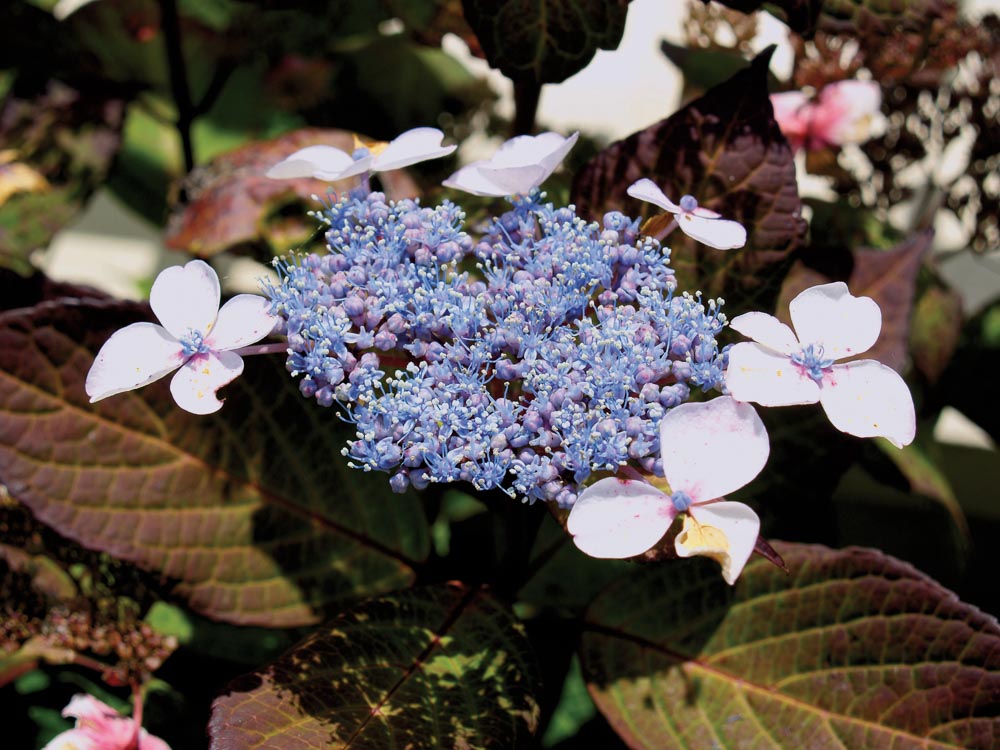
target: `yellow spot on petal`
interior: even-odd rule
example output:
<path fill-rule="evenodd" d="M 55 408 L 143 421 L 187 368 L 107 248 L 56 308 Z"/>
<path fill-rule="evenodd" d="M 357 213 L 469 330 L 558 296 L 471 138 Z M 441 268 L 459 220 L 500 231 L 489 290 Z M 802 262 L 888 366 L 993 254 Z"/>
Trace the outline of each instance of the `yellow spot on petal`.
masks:
<path fill-rule="evenodd" d="M 211 371 L 209 367 L 206 366 L 202 371 L 202 374 L 208 376 L 206 375 L 210 375 Z"/>
<path fill-rule="evenodd" d="M 366 141 L 356 134 L 354 134 L 354 146 L 355 150 L 362 148 L 367 149 L 372 156 L 377 156 L 383 152 L 388 147 L 389 143 L 382 141 Z"/>
<path fill-rule="evenodd" d="M 675 544 L 676 551 L 681 557 L 706 556 L 721 564 L 724 578 L 729 579 L 732 561 L 729 551 L 730 547 L 725 533 L 716 527 L 700 524 L 689 514 L 685 513 L 683 517 L 683 527 L 676 537 Z"/>

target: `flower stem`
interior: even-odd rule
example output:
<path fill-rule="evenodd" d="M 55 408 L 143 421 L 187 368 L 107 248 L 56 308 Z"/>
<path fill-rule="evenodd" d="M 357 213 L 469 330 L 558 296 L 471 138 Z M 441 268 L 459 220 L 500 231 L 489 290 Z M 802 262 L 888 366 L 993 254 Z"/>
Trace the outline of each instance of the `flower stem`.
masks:
<path fill-rule="evenodd" d="M 160 0 L 161 18 L 170 77 L 171 91 L 177 111 L 176 127 L 180 136 L 186 173 L 191 172 L 195 164 L 192 135 L 192 126 L 195 115 L 195 109 L 191 96 L 181 41 L 180 21 L 175 0 Z"/>

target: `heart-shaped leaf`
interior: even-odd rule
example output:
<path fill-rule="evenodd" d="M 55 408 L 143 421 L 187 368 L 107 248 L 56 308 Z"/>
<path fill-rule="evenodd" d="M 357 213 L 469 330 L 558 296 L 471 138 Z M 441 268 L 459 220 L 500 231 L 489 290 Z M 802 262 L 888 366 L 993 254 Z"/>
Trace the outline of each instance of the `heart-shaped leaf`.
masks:
<path fill-rule="evenodd" d="M 343 613 L 272 664 L 231 684 L 228 693 L 215 701 L 209 729 L 213 750 L 268 748 L 324 749 L 331 748 L 525 748 L 539 723 L 537 668 L 523 628 L 507 606 L 480 590 L 457 585 L 437 585 L 364 602 Z"/>
<path fill-rule="evenodd" d="M 414 497 L 391 495 L 385 477 L 349 470 L 339 454 L 349 431 L 334 413 L 302 398 L 279 357 L 248 357 L 244 374 L 227 388 L 228 402 L 218 414 L 202 418 L 182 411 L 171 401 L 166 378 L 145 388 L 89 405 L 82 384 L 98 347 L 120 326 L 148 316 L 148 309 L 133 305 L 85 300 L 50 302 L 0 315 L 0 482 L 45 523 L 74 540 L 159 573 L 176 583 L 175 590 L 200 614 L 242 624 L 289 626 L 316 622 L 330 605 L 404 586 L 414 579 L 414 566 L 426 556 L 429 547 L 426 520 Z"/>
<path fill-rule="evenodd" d="M 620 42 L 624 29 L 628 0 L 468 0 L 463 0 L 465 17 L 477 36 L 489 63 L 513 80 L 540 84 L 561 82 L 586 66 L 599 49 L 615 49 Z"/>
<path fill-rule="evenodd" d="M 734 589 L 726 586 L 713 562 L 702 561 L 641 568 L 607 589 L 588 610 L 581 649 L 584 672 L 598 707 L 631 748 L 698 749 L 717 747 L 818 748 L 993 748 L 1000 733 L 1000 629 L 995 619 L 958 600 L 955 595 L 908 565 L 873 550 L 852 549 L 837 551 L 817 546 L 776 544 L 792 572 L 787 575 L 762 559 L 750 562 Z"/>
<path fill-rule="evenodd" d="M 726 313 L 732 316 L 747 310 L 772 310 L 791 252 L 805 237 L 806 225 L 802 218 L 791 151 L 774 120 L 766 86 L 770 49 L 757 57 L 748 67 L 666 119 L 609 146 L 588 163 L 573 182 L 572 199 L 582 215 L 596 216 L 613 208 L 631 215 L 655 215 L 659 208 L 627 197 L 626 189 L 637 180 L 646 176 L 658 184 L 676 203 L 685 193 L 694 196 L 699 203 L 743 224 L 749 232 L 745 248 L 721 251 L 701 244 L 676 231 L 664 242 L 670 246 L 680 288 L 726 298 Z"/>

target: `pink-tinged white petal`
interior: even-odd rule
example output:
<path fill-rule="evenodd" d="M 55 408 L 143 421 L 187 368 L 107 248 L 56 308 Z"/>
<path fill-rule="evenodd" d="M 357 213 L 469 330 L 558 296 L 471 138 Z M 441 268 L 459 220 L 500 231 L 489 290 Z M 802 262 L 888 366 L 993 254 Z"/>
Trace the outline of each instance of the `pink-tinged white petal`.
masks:
<path fill-rule="evenodd" d="M 566 526 L 577 547 L 590 556 L 600 558 L 627 558 L 643 553 L 655 545 L 667 531 L 676 513 L 673 504 L 665 494 L 643 482 L 607 477 L 586 488 L 573 505 Z"/>
<path fill-rule="evenodd" d="M 132 324 L 114 333 L 100 349 L 87 375 L 85 389 L 92 403 L 110 396 L 144 386 L 157 380 L 178 368 L 185 360 L 181 344 L 160 325 L 144 322 Z"/>
<path fill-rule="evenodd" d="M 262 296 L 250 294 L 242 294 L 234 297 L 224 304 L 219 313 L 215 325 L 204 340 L 210 349 L 217 351 L 235 349 L 255 343 L 269 334 L 279 319 L 269 313 L 271 302 Z"/>
<path fill-rule="evenodd" d="M 846 80 L 826 85 L 820 93 L 816 108 L 814 135 L 833 145 L 841 145 L 849 143 L 862 143 L 870 137 L 874 118 L 880 113 L 881 103 L 881 87 L 873 81 Z"/>
<path fill-rule="evenodd" d="M 789 142 L 793 150 L 802 148 L 809 136 L 815 105 L 809 101 L 809 97 L 800 91 L 791 91 L 772 95 L 770 99 L 775 119 L 784 136 Z"/>
<path fill-rule="evenodd" d="M 326 145 L 315 145 L 298 150 L 273 166 L 266 172 L 266 176 L 273 179 L 313 178 L 331 181 L 341 180 L 341 174 L 357 165 L 351 155 L 338 148 Z M 360 171 L 366 171 L 366 166 Z M 368 164 L 372 160 L 368 157 Z"/>
<path fill-rule="evenodd" d="M 787 356 L 753 342 L 741 342 L 730 348 L 728 354 L 728 364 L 725 376 L 726 387 L 732 397 L 740 401 L 757 403 L 763 406 L 784 406 L 816 403 L 820 397 L 820 386 Z"/>
<path fill-rule="evenodd" d="M 202 354 L 192 358 L 181 368 L 171 380 L 170 389 L 176 403 L 183 409 L 192 413 L 202 415 L 217 412 L 224 404 L 216 396 L 217 390 L 229 383 L 243 372 L 243 361 L 240 356 L 230 351 L 221 351 Z"/>
<path fill-rule="evenodd" d="M 208 264 L 200 260 L 193 260 L 182 266 L 174 266 L 163 270 L 154 281 L 150 295 L 150 304 L 154 313 L 164 328 L 179 340 L 193 331 L 204 334 L 213 326 L 218 315 L 221 292 L 217 274 Z"/>
<path fill-rule="evenodd" d="M 795 297 L 789 306 L 792 323 L 802 345 L 822 345 L 824 357 L 838 360 L 862 353 L 871 348 L 877 340 L 881 329 L 882 318 L 880 308 L 870 297 L 854 297 L 844 282 L 834 282 L 809 288 Z"/>
<path fill-rule="evenodd" d="M 443 157 L 457 150 L 457 145 L 441 146 L 444 135 L 438 128 L 421 127 L 406 131 L 391 141 L 383 151 L 374 158 L 372 165 L 373 171 L 385 171 L 402 168 L 427 160 Z"/>
<path fill-rule="evenodd" d="M 670 213 L 675 214 L 681 213 L 681 207 L 673 203 L 653 181 L 647 178 L 643 178 L 630 185 L 627 189 L 627 194 L 632 197 L 643 201 L 651 203 Z"/>
<path fill-rule="evenodd" d="M 748 312 L 740 315 L 730 321 L 730 328 L 772 350 L 789 356 L 798 351 L 800 347 L 796 336 L 789 327 L 773 316 L 760 312 Z"/>
<path fill-rule="evenodd" d="M 675 548 L 680 557 L 702 555 L 710 557 L 720 563 L 724 579 L 731 585 L 735 583 L 752 553 L 759 533 L 760 523 L 757 514 L 746 505 L 736 502 L 720 502 L 704 505 L 695 505 L 690 508 L 683 527 L 675 541 Z"/>
<path fill-rule="evenodd" d="M 710 219 L 720 219 L 722 215 L 719 213 L 701 206 L 696 206 L 695 208 L 689 211 L 684 212 L 695 217 Z"/>
<path fill-rule="evenodd" d="M 728 396 L 721 396 L 707 402 L 682 404 L 667 412 L 660 423 L 660 450 L 665 478 L 674 492 L 683 491 L 697 504 L 721 497 L 742 487 L 753 479 L 765 465 L 769 452 L 769 442 L 765 427 L 753 407 Z"/>
<path fill-rule="evenodd" d="M 61 714 L 65 717 L 76 718 L 76 727 L 60 734 L 50 741 L 42 750 L 133 750 L 136 746 L 136 724 L 132 718 L 122 716 L 114 709 L 89 695 L 79 694 L 73 697 Z M 169 746 L 161 739 L 149 734 L 144 730 L 139 730 L 138 750 L 170 750 Z"/>
<path fill-rule="evenodd" d="M 860 437 L 884 437 L 900 448 L 912 442 L 916 428 L 915 410 L 911 394 L 903 379 L 892 369 L 872 359 L 833 366 L 823 382 L 820 401 L 832 424 L 841 431 Z"/>
<path fill-rule="evenodd" d="M 71 729 L 54 736 L 41 750 L 107 750 L 108 745 L 100 742 L 92 730 Z"/>
<path fill-rule="evenodd" d="M 498 197 L 506 195 L 504 188 L 482 172 L 480 168 L 488 162 L 479 160 L 458 170 L 442 183 L 444 187 L 463 191 L 474 195 L 487 197 Z"/>
<path fill-rule="evenodd" d="M 730 220 L 705 218 L 697 215 L 693 212 L 683 212 L 677 215 L 678 226 L 687 235 L 704 244 L 717 249 L 724 250 L 738 248 L 745 245 L 747 236 L 746 229 L 738 222 Z"/>

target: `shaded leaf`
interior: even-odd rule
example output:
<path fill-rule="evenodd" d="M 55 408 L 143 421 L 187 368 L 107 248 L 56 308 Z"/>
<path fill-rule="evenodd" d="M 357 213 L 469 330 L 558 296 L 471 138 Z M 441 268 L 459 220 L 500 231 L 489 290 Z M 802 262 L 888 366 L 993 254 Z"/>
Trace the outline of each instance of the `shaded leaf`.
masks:
<path fill-rule="evenodd" d="M 231 684 L 228 693 L 215 701 L 209 729 L 214 750 L 262 748 L 377 748 L 394 747 L 509 748 L 526 746 L 538 725 L 537 669 L 522 627 L 507 607 L 487 593 L 455 584 L 416 589 L 361 603 L 336 618 L 272 664 Z"/>
<path fill-rule="evenodd" d="M 906 364 L 910 329 L 910 320 L 916 289 L 917 276 L 926 254 L 930 248 L 933 232 L 929 230 L 915 234 L 891 250 L 857 249 L 852 252 L 853 265 L 846 279 L 839 275 L 832 277 L 799 261 L 793 268 L 782 287 L 777 316 L 789 324 L 788 305 L 799 293 L 812 286 L 838 280 L 845 281 L 853 295 L 870 297 L 878 304 L 882 312 L 882 329 L 878 340 L 874 346 L 858 358 L 875 359 L 901 372 Z"/>
<path fill-rule="evenodd" d="M 26 275 L 32 269 L 27 259 L 31 251 L 46 245 L 53 234 L 81 210 L 87 198 L 103 181 L 119 146 L 124 107 L 122 100 L 106 93 L 83 92 L 56 81 L 49 81 L 44 91 L 33 98 L 7 97 L 0 112 L 0 264 Z"/>
<path fill-rule="evenodd" d="M 784 22 L 794 31 L 808 37 L 814 30 L 821 12 L 830 0 L 777 0 L 773 2 L 769 0 L 719 0 L 723 5 L 745 13 L 750 13 L 763 8 Z"/>
<path fill-rule="evenodd" d="M 963 324 L 962 299 L 958 292 L 935 285 L 928 288 L 917 300 L 911 323 L 909 346 L 914 366 L 929 383 L 936 383 L 950 362 L 957 348 Z"/>
<path fill-rule="evenodd" d="M 909 30 L 920 30 L 941 14 L 943 8 L 956 5 L 949 0 L 902 0 L 898 2 L 883 2 L 883 0 L 823 0 L 820 27 L 827 31 L 846 32 L 863 30 L 867 33 L 888 33 L 896 29 Z"/>
<path fill-rule="evenodd" d="M 660 47 L 661 51 L 680 71 L 684 77 L 686 91 L 691 88 L 701 92 L 720 84 L 747 66 L 747 61 L 739 52 L 729 49 L 710 48 L 706 49 L 675 44 L 667 40 L 662 40 Z"/>
<path fill-rule="evenodd" d="M 413 566 L 428 553 L 427 521 L 412 498 L 391 495 L 386 479 L 349 470 L 339 456 L 347 431 L 336 415 L 303 399 L 278 357 L 248 357 L 244 375 L 227 388 L 229 399 L 224 410 L 207 418 L 189 414 L 174 406 L 166 380 L 89 406 L 82 381 L 99 346 L 120 326 L 149 315 L 146 307 L 82 301 L 75 303 L 49 303 L 0 315 L 0 481 L 42 521 L 89 548 L 99 549 L 166 576 L 196 612 L 232 622 L 280 627 L 317 622 L 327 606 L 405 585 L 413 580 Z"/>
<path fill-rule="evenodd" d="M 654 180 L 675 202 L 687 193 L 696 197 L 699 203 L 747 226 L 748 240 L 744 248 L 726 251 L 709 248 L 675 231 L 668 239 L 680 288 L 726 298 L 726 312 L 731 316 L 747 310 L 772 310 L 791 251 L 803 241 L 807 227 L 801 216 L 792 153 L 773 118 L 766 84 L 770 49 L 758 56 L 750 66 L 666 119 L 611 145 L 588 163 L 576 176 L 571 197 L 582 215 L 593 217 L 613 208 L 631 215 L 654 215 L 657 208 L 626 196 L 627 187 L 644 176 Z"/>
<path fill-rule="evenodd" d="M 624 31 L 628 0 L 463 0 L 464 16 L 477 35 L 488 62 L 513 80 L 539 84 L 561 82 L 586 66 L 599 49 L 616 49 Z"/>
<path fill-rule="evenodd" d="M 631 748 L 698 749 L 715 747 L 824 748 L 993 748 L 1000 733 L 1000 630 L 995 619 L 958 600 L 955 595 L 910 566 L 874 550 L 852 549 L 836 551 L 817 546 L 778 544 L 792 574 L 787 575 L 761 559 L 750 562 L 734 589 L 726 585 L 712 562 L 700 561 L 645 568 L 608 588 L 588 610 L 581 648 L 582 663 L 596 704 Z"/>
<path fill-rule="evenodd" d="M 316 231 L 316 221 L 305 213 L 317 207 L 311 196 L 325 196 L 329 190 L 343 192 L 357 184 L 357 178 L 332 183 L 310 178 L 276 180 L 264 176 L 267 170 L 298 149 L 314 145 L 330 145 L 350 153 L 355 148 L 353 134 L 343 131 L 306 128 L 289 133 L 273 140 L 250 144 L 216 158 L 208 165 L 196 168 L 183 182 L 188 201 L 174 207 L 168 226 L 165 240 L 168 247 L 185 250 L 202 257 L 209 257 L 238 245 L 264 242 L 276 232 L 283 242 L 271 251 L 285 250 L 287 240 L 303 242 Z M 413 197 L 417 192 L 415 184 L 401 170 L 380 175 L 391 198 Z M 287 215 L 298 215 L 293 228 Z M 286 220 L 277 222 L 279 209 Z"/>

